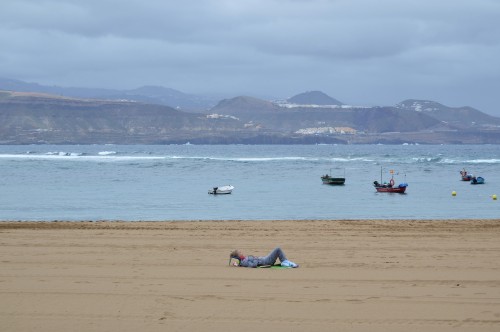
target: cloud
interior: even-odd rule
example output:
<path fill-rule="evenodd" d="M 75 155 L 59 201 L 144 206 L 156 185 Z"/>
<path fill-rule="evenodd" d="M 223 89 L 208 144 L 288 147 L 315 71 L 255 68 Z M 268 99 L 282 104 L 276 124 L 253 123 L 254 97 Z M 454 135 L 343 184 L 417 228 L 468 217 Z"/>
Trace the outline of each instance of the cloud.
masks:
<path fill-rule="evenodd" d="M 138 0 L 121 1 L 113 0 L 19 0 L 3 3 L 0 13 L 0 76 L 58 85 L 118 88 L 132 88 L 147 84 L 163 85 L 192 93 L 210 93 L 286 97 L 306 90 L 319 89 L 341 100 L 352 103 L 392 104 L 409 97 L 427 98 L 454 105 L 467 104 L 500 115 L 491 92 L 499 89 L 500 67 L 497 60 L 500 56 L 500 2 L 493 0 L 466 1 L 396 0 L 253 0 L 245 1 L 223 0 L 186 0 L 182 1 Z"/>

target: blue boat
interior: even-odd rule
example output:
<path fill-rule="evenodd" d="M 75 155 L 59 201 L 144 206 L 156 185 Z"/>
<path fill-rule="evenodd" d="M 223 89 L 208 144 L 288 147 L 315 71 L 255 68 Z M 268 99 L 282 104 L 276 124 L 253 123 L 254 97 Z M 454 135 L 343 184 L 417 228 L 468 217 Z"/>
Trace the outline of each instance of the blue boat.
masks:
<path fill-rule="evenodd" d="M 484 178 L 479 176 L 477 177 L 473 176 L 471 179 L 470 183 L 474 185 L 479 184 L 483 184 L 485 183 L 485 179 Z"/>

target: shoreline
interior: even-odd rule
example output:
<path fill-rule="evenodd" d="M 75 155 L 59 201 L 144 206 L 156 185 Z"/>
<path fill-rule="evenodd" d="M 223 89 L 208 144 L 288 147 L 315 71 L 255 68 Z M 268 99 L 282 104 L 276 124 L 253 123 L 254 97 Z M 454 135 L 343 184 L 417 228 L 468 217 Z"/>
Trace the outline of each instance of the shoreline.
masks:
<path fill-rule="evenodd" d="M 302 220 L 136 221 L 0 221 L 0 330 L 21 332 L 66 330 L 147 331 L 253 331 L 257 328 L 276 331 L 304 330 L 309 331 L 339 330 L 380 332 L 403 331 L 498 331 L 500 324 L 500 219 L 390 220 Z M 248 254 L 264 255 L 279 245 L 291 260 L 301 265 L 296 269 L 253 269 L 227 266 L 229 251 L 237 248 Z"/>
<path fill-rule="evenodd" d="M 489 225 L 495 226 L 498 222 L 500 226 L 500 218 L 457 219 L 453 218 L 447 219 L 399 219 L 394 219 L 278 219 L 274 220 L 270 219 L 266 220 L 236 219 L 232 220 L 228 219 L 214 220 L 159 220 L 153 221 L 149 220 L 145 221 L 141 220 L 47 220 L 34 221 L 14 220 L 0 220 L 0 229 L 14 229 L 23 228 L 28 229 L 33 228 L 58 229 L 111 228 L 115 229 L 126 228 L 142 228 L 161 229 L 166 225 L 189 224 L 195 223 L 212 224 L 217 224 L 226 223 L 230 224 L 239 223 L 250 223 L 254 224 L 259 223 L 320 223 L 347 224 L 352 223 L 353 225 L 374 224 L 384 225 L 385 224 L 392 226 L 405 224 L 414 226 L 419 224 L 421 225 L 430 223 L 434 225 L 444 224 L 448 225 L 452 224 L 466 226 Z"/>

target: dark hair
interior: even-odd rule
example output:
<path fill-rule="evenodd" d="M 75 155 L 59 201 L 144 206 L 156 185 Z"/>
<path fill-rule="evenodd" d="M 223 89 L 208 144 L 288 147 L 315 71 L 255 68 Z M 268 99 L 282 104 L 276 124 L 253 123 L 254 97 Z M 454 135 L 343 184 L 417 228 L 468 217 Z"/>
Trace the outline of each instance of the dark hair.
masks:
<path fill-rule="evenodd" d="M 239 250 L 235 249 L 237 250 L 233 250 L 230 254 L 230 258 L 235 258 L 239 259 Z"/>

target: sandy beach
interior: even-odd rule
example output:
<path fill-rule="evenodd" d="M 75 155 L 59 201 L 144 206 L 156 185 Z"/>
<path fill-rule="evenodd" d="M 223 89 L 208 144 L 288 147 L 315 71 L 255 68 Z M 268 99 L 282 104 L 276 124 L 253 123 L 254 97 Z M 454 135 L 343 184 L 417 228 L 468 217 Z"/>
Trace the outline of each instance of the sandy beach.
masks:
<path fill-rule="evenodd" d="M 351 331 L 500 331 L 500 220 L 303 220 L 295 221 L 85 222 L 0 222 L 0 331 Z M 228 266 L 228 253 L 236 247 L 249 254 L 264 255 L 277 246 L 283 248 L 289 259 L 301 265 L 298 269 L 254 269 Z"/>

